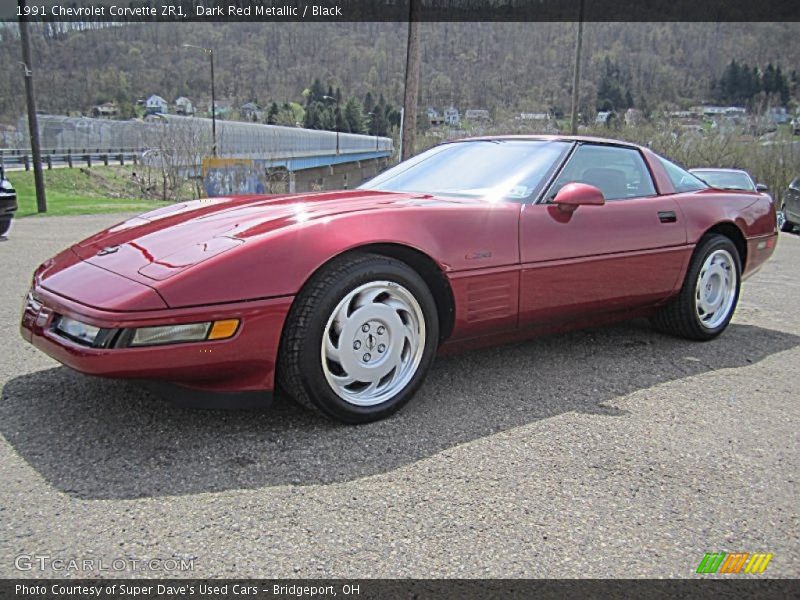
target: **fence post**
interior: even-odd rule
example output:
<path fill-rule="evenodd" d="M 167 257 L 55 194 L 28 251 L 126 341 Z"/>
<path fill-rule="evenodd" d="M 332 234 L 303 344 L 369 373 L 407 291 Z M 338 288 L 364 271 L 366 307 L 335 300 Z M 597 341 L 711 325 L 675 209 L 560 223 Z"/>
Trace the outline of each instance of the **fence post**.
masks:
<path fill-rule="evenodd" d="M 138 164 L 138 155 L 135 153 L 134 153 L 132 158 L 134 166 Z"/>
<path fill-rule="evenodd" d="M 47 156 L 47 166 L 48 170 L 52 170 L 52 156 L 53 155 L 49 154 Z"/>
<path fill-rule="evenodd" d="M 108 166 L 109 164 L 109 157 L 108 153 L 107 153 L 102 156 L 103 160 L 104 166 Z"/>
<path fill-rule="evenodd" d="M 29 155 L 25 154 L 23 156 L 23 162 L 25 170 L 28 171 L 30 170 L 30 166 L 28 156 Z"/>
<path fill-rule="evenodd" d="M 85 157 L 87 164 L 87 168 L 91 168 L 92 166 L 92 158 L 90 153 L 86 153 Z"/>
<path fill-rule="evenodd" d="M 124 153 L 122 152 L 120 152 L 119 157 L 119 162 L 120 166 L 124 166 L 125 163 L 124 158 Z"/>
<path fill-rule="evenodd" d="M 69 169 L 73 168 L 73 161 L 72 152 L 70 148 L 67 153 L 67 161 Z"/>

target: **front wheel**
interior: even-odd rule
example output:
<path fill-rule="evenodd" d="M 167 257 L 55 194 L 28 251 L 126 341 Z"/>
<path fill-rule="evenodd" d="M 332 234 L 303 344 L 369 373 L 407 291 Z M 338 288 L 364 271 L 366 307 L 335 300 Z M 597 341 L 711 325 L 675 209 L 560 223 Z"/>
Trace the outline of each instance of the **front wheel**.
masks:
<path fill-rule="evenodd" d="M 281 345 L 278 376 L 282 388 L 302 404 L 317 409 L 338 420 L 348 423 L 363 423 L 384 418 L 402 407 L 419 388 L 434 357 L 438 341 L 438 321 L 435 300 L 423 279 L 409 265 L 391 258 L 369 254 L 359 254 L 335 260 L 312 278 L 297 297 L 288 317 Z"/>
<path fill-rule="evenodd" d="M 679 294 L 657 313 L 651 320 L 656 328 L 666 333 L 689 339 L 705 341 L 712 339 L 724 331 L 732 317 L 738 302 L 741 274 L 741 263 L 738 251 L 730 239 L 722 235 L 714 234 L 703 238 L 696 249 Z"/>
<path fill-rule="evenodd" d="M 0 237 L 4 236 L 9 230 L 11 226 L 12 220 L 10 216 L 5 218 L 0 218 Z"/>
<path fill-rule="evenodd" d="M 777 217 L 779 230 L 785 232 L 791 232 L 794 228 L 794 224 L 786 219 L 785 214 L 785 207 L 784 205 L 778 213 Z"/>

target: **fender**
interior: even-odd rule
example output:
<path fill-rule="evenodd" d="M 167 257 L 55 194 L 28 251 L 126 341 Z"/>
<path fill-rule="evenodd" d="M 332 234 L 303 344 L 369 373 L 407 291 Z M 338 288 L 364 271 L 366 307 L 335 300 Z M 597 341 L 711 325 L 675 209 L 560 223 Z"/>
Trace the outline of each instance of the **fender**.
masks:
<path fill-rule="evenodd" d="M 348 212 L 305 221 L 301 218 L 293 224 L 263 232 L 256 229 L 238 232 L 236 237 L 246 240 L 244 244 L 156 285 L 156 289 L 169 307 L 181 307 L 248 299 L 257 299 L 295 295 L 317 269 L 335 256 L 362 246 L 387 243 L 408 246 L 431 257 L 446 275 L 461 271 L 519 264 L 518 228 L 520 205 L 511 203 L 453 202 L 425 200 L 416 205 L 395 206 L 377 210 Z"/>

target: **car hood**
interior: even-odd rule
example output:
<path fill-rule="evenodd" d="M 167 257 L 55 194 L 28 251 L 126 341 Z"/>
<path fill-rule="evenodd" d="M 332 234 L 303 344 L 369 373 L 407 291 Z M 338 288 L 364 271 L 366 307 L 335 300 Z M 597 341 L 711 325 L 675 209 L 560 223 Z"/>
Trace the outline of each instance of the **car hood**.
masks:
<path fill-rule="evenodd" d="M 300 226 L 316 219 L 330 219 L 345 213 L 380 210 L 425 204 L 435 205 L 454 202 L 420 194 L 353 190 L 348 191 L 285 195 L 220 198 L 192 201 L 161 208 L 128 220 L 101 232 L 73 246 L 72 250 L 80 259 L 117 274 L 141 281 L 143 277 L 154 282 L 166 279 L 208 259 L 247 243 L 250 239 L 267 235 L 276 230 Z"/>

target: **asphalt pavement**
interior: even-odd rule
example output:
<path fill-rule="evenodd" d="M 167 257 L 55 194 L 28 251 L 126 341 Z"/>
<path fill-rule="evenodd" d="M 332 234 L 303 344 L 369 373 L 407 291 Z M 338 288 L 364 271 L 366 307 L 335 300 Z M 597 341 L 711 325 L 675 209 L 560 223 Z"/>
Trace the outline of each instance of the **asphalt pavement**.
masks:
<path fill-rule="evenodd" d="M 798 472 L 800 468 L 800 236 L 781 234 L 775 258 L 744 284 L 741 304 L 728 331 L 714 342 L 695 343 L 658 335 L 643 320 L 438 359 L 423 389 L 401 413 L 386 421 L 358 427 L 339 425 L 280 398 L 270 409 L 258 411 L 206 411 L 175 408 L 133 383 L 89 378 L 66 369 L 25 343 L 17 332 L 21 305 L 35 266 L 69 244 L 120 219 L 116 216 L 22 218 L 0 249 L 0 577 L 119 576 L 250 577 L 692 577 L 705 552 L 769 552 L 775 554 L 763 576 L 799 577 L 800 565 Z M 95 559 L 89 572 L 54 570 L 51 559 Z M 45 554 L 45 569 L 19 570 Z M 163 571 L 180 559 L 194 570 Z M 154 569 L 129 566 L 155 558 Z"/>

